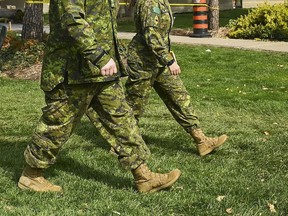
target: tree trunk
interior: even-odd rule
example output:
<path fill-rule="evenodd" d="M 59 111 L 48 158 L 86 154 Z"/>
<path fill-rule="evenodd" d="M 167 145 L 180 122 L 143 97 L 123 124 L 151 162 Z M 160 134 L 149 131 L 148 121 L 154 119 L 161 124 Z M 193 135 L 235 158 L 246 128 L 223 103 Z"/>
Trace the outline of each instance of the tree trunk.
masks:
<path fill-rule="evenodd" d="M 208 26 L 209 30 L 211 30 L 217 32 L 219 28 L 219 0 L 209 0 L 208 4 L 209 6 L 208 16 L 209 22 Z"/>
<path fill-rule="evenodd" d="M 26 4 L 25 7 L 24 15 L 23 19 L 22 38 L 23 39 L 25 40 L 30 39 L 34 39 L 40 41 L 42 41 L 43 35 L 43 4 Z"/>

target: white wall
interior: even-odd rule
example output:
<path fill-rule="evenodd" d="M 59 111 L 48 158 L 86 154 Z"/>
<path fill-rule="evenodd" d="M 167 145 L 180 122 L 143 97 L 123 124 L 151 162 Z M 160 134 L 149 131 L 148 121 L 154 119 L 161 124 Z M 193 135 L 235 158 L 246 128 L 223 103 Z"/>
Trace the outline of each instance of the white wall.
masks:
<path fill-rule="evenodd" d="M 0 6 L 3 8 L 7 8 L 7 5 L 15 5 L 16 7 L 16 9 L 20 9 L 24 11 L 25 4 L 25 0 L 0 0 Z M 46 13 L 48 12 L 49 8 L 49 4 L 43 4 L 43 12 Z"/>
<path fill-rule="evenodd" d="M 243 0 L 243 8 L 254 8 L 258 6 L 258 5 L 263 3 L 266 1 L 262 0 Z M 265 0 L 268 2 L 266 3 L 273 4 L 280 3 L 284 3 L 284 0 Z"/>
<path fill-rule="evenodd" d="M 248 8 L 257 7 L 257 5 L 262 3 L 266 1 L 269 3 L 273 4 L 278 3 L 284 3 L 284 0 L 242 0 L 243 8 Z M 25 0 L 0 0 L 0 5 L 2 8 L 6 8 L 6 5 L 15 5 L 17 9 L 19 9 L 23 10 L 25 5 Z M 231 9 L 233 8 L 233 0 L 219 0 L 219 2 L 220 10 Z M 183 11 L 191 11 L 194 9 L 191 7 L 181 7 L 177 6 L 172 8 L 174 12 Z M 171 0 L 169 1 L 172 5 L 172 3 L 177 3 L 177 4 L 181 3 L 185 3 L 190 4 L 188 3 L 193 3 L 193 0 Z M 47 13 L 48 11 L 49 4 L 44 4 L 44 13 Z M 120 2 L 123 2 L 123 0 L 120 0 Z"/>
<path fill-rule="evenodd" d="M 220 10 L 231 9 L 233 8 L 232 0 L 219 0 L 219 4 Z M 180 12 L 193 11 L 193 7 L 188 6 L 182 7 L 176 6 L 178 7 L 172 7 L 173 12 Z M 174 4 L 173 3 L 177 4 L 181 3 L 186 4 L 193 4 L 194 1 L 192 0 L 169 0 L 170 4 Z M 208 2 L 208 0 L 205 1 Z"/>
<path fill-rule="evenodd" d="M 6 8 L 7 5 L 15 5 L 17 9 L 23 9 L 25 4 L 25 1 L 21 0 L 5 0 L 3 1 L 4 0 L 0 1 L 0 4 L 2 8 Z"/>
<path fill-rule="evenodd" d="M 49 9 L 49 4 L 44 4 L 43 7 L 43 13 L 48 13 Z"/>

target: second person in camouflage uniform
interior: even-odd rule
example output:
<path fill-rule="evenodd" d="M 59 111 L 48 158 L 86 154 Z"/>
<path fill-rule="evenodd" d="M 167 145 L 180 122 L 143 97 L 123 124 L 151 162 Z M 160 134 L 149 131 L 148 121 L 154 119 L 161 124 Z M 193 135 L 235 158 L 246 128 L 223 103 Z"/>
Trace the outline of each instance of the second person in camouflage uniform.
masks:
<path fill-rule="evenodd" d="M 145 162 L 150 157 L 150 152 L 142 138 L 131 108 L 127 105 L 119 78 L 119 67 L 121 69 L 116 31 L 116 17 L 120 2 L 113 0 L 50 0 L 49 16 L 50 28 L 50 34 L 44 56 L 41 78 L 41 88 L 44 92 L 46 105 L 42 110 L 43 114 L 33 134 L 31 143 L 26 147 L 25 154 L 26 165 L 17 185 L 22 189 L 45 192 L 49 191 L 56 192 L 62 191 L 61 187 L 51 183 L 43 177 L 43 171 L 55 163 L 58 153 L 63 145 L 67 141 L 76 125 L 80 122 L 81 118 L 89 107 L 94 110 L 99 121 L 107 132 L 105 137 L 108 141 L 115 140 L 111 144 L 114 148 L 123 167 L 130 169 L 134 177 L 138 192 L 152 192 L 169 187 L 180 177 L 180 171 L 176 169 L 167 174 L 152 173 Z"/>
<path fill-rule="evenodd" d="M 128 104 L 132 107 L 135 116 L 137 120 L 141 117 L 152 88 L 154 88 L 169 110 L 175 119 L 195 140 L 200 155 L 203 156 L 209 153 L 224 143 L 227 138 L 226 134 L 215 138 L 210 138 L 205 136 L 199 126 L 199 119 L 194 113 L 191 103 L 190 96 L 179 76 L 181 70 L 175 58 L 170 49 L 170 41 L 169 34 L 173 24 L 173 15 L 168 0 L 133 0 L 129 3 L 135 6 L 134 18 L 136 27 L 136 33 L 129 45 L 128 52 L 128 67 L 127 71 L 128 75 L 128 79 L 126 83 L 126 97 Z"/>

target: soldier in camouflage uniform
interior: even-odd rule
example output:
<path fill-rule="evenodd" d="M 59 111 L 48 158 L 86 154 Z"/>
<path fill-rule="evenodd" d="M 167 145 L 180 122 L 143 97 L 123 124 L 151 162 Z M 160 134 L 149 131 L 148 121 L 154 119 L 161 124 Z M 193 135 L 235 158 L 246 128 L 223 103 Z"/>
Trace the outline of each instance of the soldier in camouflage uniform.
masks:
<path fill-rule="evenodd" d="M 226 134 L 215 138 L 210 138 L 205 136 L 199 126 L 199 119 L 194 113 L 191 103 L 190 95 L 188 93 L 179 76 L 181 69 L 177 63 L 174 55 L 170 48 L 170 41 L 169 34 L 173 24 L 173 15 L 168 0 L 140 0 L 134 1 L 130 4 L 135 5 L 134 17 L 136 28 L 136 34 L 129 45 L 128 52 L 128 67 L 127 72 L 129 77 L 126 83 L 126 98 L 128 103 L 132 108 L 137 121 L 140 118 L 147 103 L 152 87 L 154 88 L 169 110 L 175 119 L 194 139 L 197 144 L 198 153 L 202 156 L 208 154 L 224 143 L 227 138 Z"/>
<path fill-rule="evenodd" d="M 97 114 L 97 118 L 106 132 L 106 137 L 115 150 L 122 165 L 132 171 L 138 191 L 143 192 L 152 192 L 169 187 L 180 177 L 180 171 L 176 169 L 166 174 L 152 173 L 145 162 L 151 154 L 142 138 L 131 109 L 127 104 L 122 87 L 119 80 L 119 73 L 117 68 L 121 69 L 116 31 L 116 17 L 120 2 L 113 0 L 50 0 L 49 18 L 50 22 L 50 34 L 44 56 L 41 78 L 41 88 L 44 92 L 46 105 L 42 110 L 43 114 L 32 136 L 32 141 L 27 147 L 24 153 L 25 159 L 27 164 L 19 180 L 18 185 L 21 189 L 27 189 L 35 191 L 61 192 L 62 188 L 47 181 L 43 176 L 43 170 L 54 164 L 59 150 L 68 139 L 76 125 L 89 107 Z"/>

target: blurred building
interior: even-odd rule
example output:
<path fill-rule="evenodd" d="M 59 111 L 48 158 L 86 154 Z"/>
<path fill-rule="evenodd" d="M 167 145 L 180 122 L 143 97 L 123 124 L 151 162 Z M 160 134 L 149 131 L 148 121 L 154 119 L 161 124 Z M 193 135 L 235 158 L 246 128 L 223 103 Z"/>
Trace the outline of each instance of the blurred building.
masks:
<path fill-rule="evenodd" d="M 260 4 L 265 2 L 266 1 L 269 3 L 273 4 L 278 3 L 284 3 L 285 0 L 219 0 L 219 6 L 220 10 L 232 9 L 236 7 L 251 8 L 256 7 Z M 0 0 L 0 8 L 8 8 L 11 6 L 14 8 L 23 10 L 24 9 L 26 0 Z M 188 12 L 193 11 L 193 8 L 189 6 L 173 6 L 172 9 L 175 12 Z M 193 0 L 170 0 L 169 2 L 172 4 L 191 4 L 195 1 Z M 47 13 L 48 11 L 49 4 L 44 4 L 44 13 Z M 120 11 L 120 13 L 126 13 L 127 9 L 126 11 L 123 5 Z M 125 2 L 122 0 L 120 0 L 120 2 Z"/>
<path fill-rule="evenodd" d="M 0 8 L 10 8 L 24 10 L 26 0 L 0 0 Z M 48 12 L 49 4 L 45 4 L 47 3 L 43 4 L 43 12 L 46 13 Z"/>

